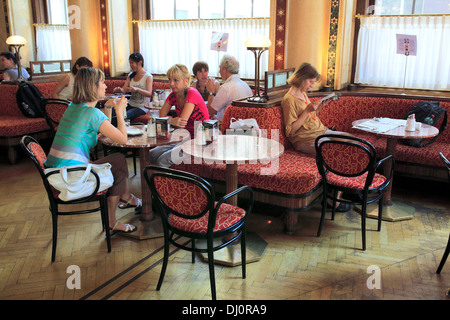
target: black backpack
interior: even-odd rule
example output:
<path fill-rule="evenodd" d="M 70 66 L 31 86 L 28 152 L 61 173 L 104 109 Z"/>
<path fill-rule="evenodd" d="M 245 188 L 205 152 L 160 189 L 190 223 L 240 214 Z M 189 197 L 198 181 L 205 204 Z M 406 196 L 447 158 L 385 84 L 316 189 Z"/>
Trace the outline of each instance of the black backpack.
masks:
<path fill-rule="evenodd" d="M 44 117 L 43 111 L 40 106 L 40 103 L 44 98 L 40 91 L 34 84 L 25 82 L 21 82 L 18 86 L 19 86 L 16 94 L 16 100 L 19 108 L 23 115 L 30 118 L 37 118 Z"/>
<path fill-rule="evenodd" d="M 447 113 L 445 109 L 440 106 L 439 102 L 420 101 L 420 102 L 416 104 L 409 110 L 405 116 L 405 120 L 410 114 L 415 114 L 415 118 L 416 122 L 426 123 L 425 119 L 428 118 L 429 124 L 434 126 L 438 121 L 444 114 L 444 118 L 440 127 L 438 135 L 437 135 L 424 144 L 423 139 L 405 139 L 404 142 L 406 144 L 415 147 L 420 148 L 428 146 L 436 140 L 441 133 L 445 130 L 447 123 Z"/>

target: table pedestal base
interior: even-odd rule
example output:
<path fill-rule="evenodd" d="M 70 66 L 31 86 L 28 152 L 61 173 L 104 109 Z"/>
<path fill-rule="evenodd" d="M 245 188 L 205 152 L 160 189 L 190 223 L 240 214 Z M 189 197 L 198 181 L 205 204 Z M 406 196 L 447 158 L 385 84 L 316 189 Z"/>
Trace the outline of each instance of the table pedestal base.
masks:
<path fill-rule="evenodd" d="M 138 229 L 137 231 L 130 233 L 118 233 L 120 235 L 135 239 L 140 240 L 150 239 L 164 236 L 163 226 L 161 220 L 159 216 L 155 216 L 153 220 L 149 221 L 141 221 L 141 214 L 137 214 L 134 212 L 132 212 L 119 219 L 119 221 L 125 224 L 129 223 L 137 227 Z"/>
<path fill-rule="evenodd" d="M 238 239 L 235 244 L 231 244 L 215 252 L 214 253 L 214 263 L 222 265 L 232 267 L 238 266 L 242 264 L 240 239 Z M 246 264 L 259 261 L 262 257 L 265 251 L 268 246 L 267 242 L 263 240 L 260 236 L 254 233 L 247 232 L 246 237 Z M 206 248 L 206 240 L 197 240 L 196 245 L 197 248 Z M 203 253 L 199 254 L 199 255 L 203 262 L 208 262 L 207 253 Z M 223 239 L 214 239 L 214 245 L 218 245 Z"/>
<path fill-rule="evenodd" d="M 395 222 L 400 221 L 409 220 L 414 218 L 415 208 L 411 205 L 407 203 L 397 200 L 393 200 L 391 205 L 383 205 L 383 215 L 382 220 L 391 222 Z M 376 202 L 368 205 L 366 215 L 367 213 L 367 218 L 378 219 L 378 203 Z M 354 208 L 357 212 L 361 213 L 361 206 L 356 206 L 355 204 Z"/>

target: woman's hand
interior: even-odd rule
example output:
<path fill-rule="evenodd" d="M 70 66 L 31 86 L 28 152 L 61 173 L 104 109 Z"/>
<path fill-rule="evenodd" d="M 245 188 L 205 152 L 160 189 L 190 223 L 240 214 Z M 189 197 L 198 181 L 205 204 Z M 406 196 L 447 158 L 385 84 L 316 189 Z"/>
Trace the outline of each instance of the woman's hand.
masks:
<path fill-rule="evenodd" d="M 215 93 L 215 87 L 216 89 L 215 81 L 213 79 L 209 78 L 208 79 L 206 82 L 206 87 L 209 92 Z"/>
<path fill-rule="evenodd" d="M 174 118 L 170 119 L 170 124 L 176 127 L 181 128 L 185 128 L 185 127 L 187 124 L 187 120 L 183 119 L 179 117 Z"/>
<path fill-rule="evenodd" d="M 127 98 L 126 100 L 125 96 L 121 96 L 120 98 L 110 99 L 105 103 L 105 107 L 113 107 L 115 110 L 117 118 L 118 117 L 121 116 L 122 118 L 124 114 L 127 106 Z"/>
<path fill-rule="evenodd" d="M 321 109 L 321 102 L 319 101 L 313 101 L 315 102 L 311 102 L 306 108 L 306 110 L 308 113 L 317 111 L 320 107 Z"/>

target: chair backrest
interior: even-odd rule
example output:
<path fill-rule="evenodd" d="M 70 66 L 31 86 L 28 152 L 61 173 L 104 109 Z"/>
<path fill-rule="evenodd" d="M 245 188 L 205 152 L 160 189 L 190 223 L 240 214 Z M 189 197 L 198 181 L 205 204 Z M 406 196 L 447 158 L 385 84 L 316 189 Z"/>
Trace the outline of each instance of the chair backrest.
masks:
<path fill-rule="evenodd" d="M 214 191 L 210 184 L 202 178 L 187 172 L 153 166 L 145 167 L 143 174 L 151 190 L 154 197 L 162 207 L 163 211 L 163 216 L 167 216 L 173 214 L 185 219 L 197 219 L 203 217 L 208 211 L 213 211 L 215 195 Z"/>
<path fill-rule="evenodd" d="M 71 101 L 60 99 L 54 99 L 48 98 L 50 99 L 43 99 L 41 102 L 41 109 L 43 112 L 47 123 L 53 132 L 53 135 L 57 130 L 57 128 L 60 121 L 70 102 Z"/>
<path fill-rule="evenodd" d="M 44 163 L 46 161 L 47 157 L 45 152 L 39 143 L 33 138 L 29 136 L 24 136 L 21 141 L 21 143 L 22 147 L 27 154 L 32 160 L 36 166 L 42 173 L 45 168 Z"/>
<path fill-rule="evenodd" d="M 316 151 L 316 159 L 319 171 L 323 174 L 329 171 L 335 174 L 347 177 L 353 177 L 361 175 L 375 167 L 376 155 L 375 148 L 368 142 L 360 138 L 341 135 L 322 135 L 317 138 L 315 143 Z"/>

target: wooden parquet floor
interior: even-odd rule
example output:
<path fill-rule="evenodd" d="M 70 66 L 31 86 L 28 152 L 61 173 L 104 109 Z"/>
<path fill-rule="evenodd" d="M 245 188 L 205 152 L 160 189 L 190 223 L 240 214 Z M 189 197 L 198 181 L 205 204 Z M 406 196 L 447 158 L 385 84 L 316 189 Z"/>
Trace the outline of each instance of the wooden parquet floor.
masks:
<path fill-rule="evenodd" d="M 335 221 L 326 220 L 321 238 L 316 237 L 320 213 L 319 205 L 299 214 L 297 236 L 283 235 L 281 222 L 276 209 L 258 205 L 248 224 L 248 231 L 256 233 L 269 244 L 260 261 L 248 264 L 246 280 L 241 279 L 241 268 L 216 265 L 217 297 L 222 300 L 449 300 L 446 292 L 450 286 L 450 260 L 439 276 L 435 273 L 445 248 L 450 232 L 450 204 L 448 185 L 432 183 L 424 187 L 424 182 L 397 179 L 394 196 L 410 203 L 416 207 L 415 217 L 411 220 L 396 222 L 383 222 L 381 232 L 367 231 L 367 251 L 360 251 L 361 239 L 359 215 L 353 211 L 336 215 Z M 99 214 L 94 214 L 60 218 L 56 261 L 51 264 L 51 222 L 46 195 L 37 171 L 29 160 L 23 159 L 15 167 L 7 164 L 6 159 L 0 158 L 0 300 L 209 300 L 210 296 L 208 266 L 198 258 L 195 264 L 190 263 L 190 253 L 171 248 L 171 255 L 165 279 L 160 292 L 155 291 L 161 267 L 163 240 L 159 238 L 140 241 L 116 235 L 112 239 L 112 252 L 108 254 Z M 81 289 L 69 289 L 66 282 L 71 275 L 67 267 L 79 266 Z M 367 282 L 372 273 L 368 271 L 369 266 L 376 266 L 380 272 L 380 288 L 368 289 Z M 139 177 L 132 177 L 132 189 L 139 195 Z M 377 221 L 368 219 L 368 230 L 375 230 Z M 118 214 L 123 215 L 130 211 L 118 209 Z"/>

